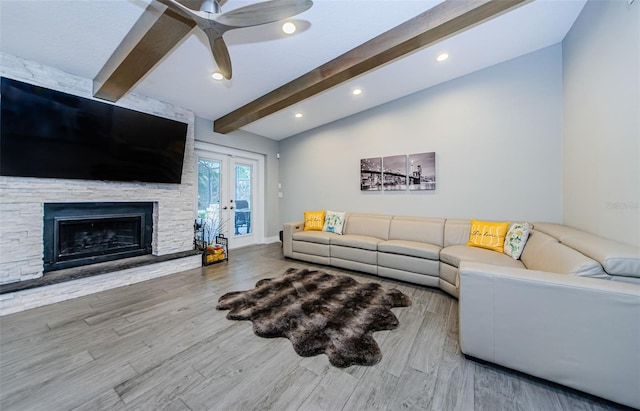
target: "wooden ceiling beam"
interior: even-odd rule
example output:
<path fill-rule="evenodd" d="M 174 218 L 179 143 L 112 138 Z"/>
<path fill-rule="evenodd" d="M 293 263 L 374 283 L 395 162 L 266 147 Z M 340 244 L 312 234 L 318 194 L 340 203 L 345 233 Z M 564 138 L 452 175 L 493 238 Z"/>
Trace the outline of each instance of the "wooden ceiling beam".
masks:
<path fill-rule="evenodd" d="M 430 45 L 499 15 L 532 0 L 447 0 L 427 11 L 380 35 L 253 101 L 214 121 L 214 132 L 226 134 L 329 89 L 337 85 L 426 46 Z"/>
<path fill-rule="evenodd" d="M 126 93 L 140 80 L 191 31 L 195 24 L 192 20 L 186 18 L 152 1 L 93 81 L 93 97 L 115 102 Z"/>

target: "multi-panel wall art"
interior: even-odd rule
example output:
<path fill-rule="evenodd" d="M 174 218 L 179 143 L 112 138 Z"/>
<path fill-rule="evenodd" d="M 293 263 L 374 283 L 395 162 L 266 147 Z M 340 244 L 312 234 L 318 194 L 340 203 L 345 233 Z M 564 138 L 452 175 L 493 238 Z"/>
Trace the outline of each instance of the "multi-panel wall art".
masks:
<path fill-rule="evenodd" d="M 361 191 L 399 191 L 436 190 L 436 182 L 435 152 L 428 152 L 408 155 L 399 155 L 383 157 L 366 158 L 360 160 Z"/>
<path fill-rule="evenodd" d="M 366 158 L 360 160 L 361 189 L 364 191 L 378 191 L 382 190 L 382 157 L 377 157 L 375 158 Z"/>

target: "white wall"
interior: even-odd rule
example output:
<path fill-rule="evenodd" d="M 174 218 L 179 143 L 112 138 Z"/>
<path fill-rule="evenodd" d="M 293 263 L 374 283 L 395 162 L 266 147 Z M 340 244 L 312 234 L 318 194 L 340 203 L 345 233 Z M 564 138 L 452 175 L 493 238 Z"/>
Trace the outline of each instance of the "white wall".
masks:
<path fill-rule="evenodd" d="M 564 123 L 563 128 L 564 205 L 563 210 L 564 223 L 607 237 L 640 246 L 640 2 L 636 0 L 634 4 L 628 5 L 627 1 L 589 1 L 563 42 Z"/>
<path fill-rule="evenodd" d="M 279 219 L 277 191 L 279 164 L 276 157 L 279 147 L 279 142 L 241 130 L 238 130 L 225 135 L 213 132 L 213 121 L 196 117 L 195 124 L 195 137 L 196 141 L 201 141 L 222 146 L 264 155 L 265 159 L 265 214 L 264 231 L 266 239 L 277 238 L 281 225 Z"/>
<path fill-rule="evenodd" d="M 561 221 L 561 182 L 562 56 L 560 44 L 480 71 L 333 123 L 281 141 L 280 177 L 284 198 L 280 200 L 281 221 L 301 220 L 304 210 L 328 209 L 378 213 L 500 220 Z M 359 162 L 360 158 L 427 152 L 436 151 L 437 191 L 362 193 L 359 187 Z"/>

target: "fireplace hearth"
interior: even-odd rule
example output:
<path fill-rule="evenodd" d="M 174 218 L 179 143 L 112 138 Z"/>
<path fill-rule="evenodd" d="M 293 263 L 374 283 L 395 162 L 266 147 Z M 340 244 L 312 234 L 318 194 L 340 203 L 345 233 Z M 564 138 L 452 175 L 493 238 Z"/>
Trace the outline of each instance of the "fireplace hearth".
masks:
<path fill-rule="evenodd" d="M 56 270 L 148 254 L 152 252 L 153 202 L 92 202 L 88 203 L 44 203 L 44 273 Z"/>

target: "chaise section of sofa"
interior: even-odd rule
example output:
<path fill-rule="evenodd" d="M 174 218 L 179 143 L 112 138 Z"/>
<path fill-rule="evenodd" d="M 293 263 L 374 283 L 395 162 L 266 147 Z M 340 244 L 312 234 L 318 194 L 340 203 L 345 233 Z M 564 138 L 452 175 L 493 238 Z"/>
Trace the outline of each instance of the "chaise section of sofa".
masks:
<path fill-rule="evenodd" d="M 605 398 L 631 407 L 640 408 L 640 286 L 606 280 L 527 269 L 519 269 L 464 261 L 460 268 L 459 330 L 461 349 L 465 355 L 494 363 Z"/>
<path fill-rule="evenodd" d="M 623 244 L 586 232 L 559 224 L 549 223 L 536 223 L 536 229 L 554 238 L 560 243 L 596 260 L 602 269 L 602 272 L 590 276 L 609 279 L 616 281 L 626 282 L 640 285 L 640 249 L 632 246 Z"/>

